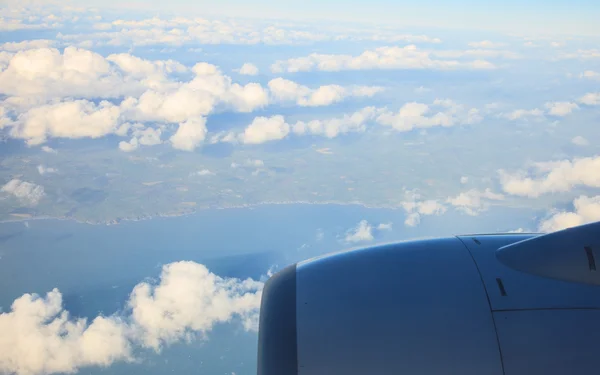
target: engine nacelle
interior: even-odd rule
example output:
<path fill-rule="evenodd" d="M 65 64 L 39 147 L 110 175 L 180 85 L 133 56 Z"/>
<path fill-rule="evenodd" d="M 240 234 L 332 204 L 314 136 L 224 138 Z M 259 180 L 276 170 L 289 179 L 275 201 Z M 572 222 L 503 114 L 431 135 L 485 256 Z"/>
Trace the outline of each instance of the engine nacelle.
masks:
<path fill-rule="evenodd" d="M 438 375 L 522 375 L 585 374 L 597 372 L 600 358 L 600 286 L 554 279 L 549 275 L 539 276 L 509 267 L 497 259 L 497 250 L 524 241 L 531 247 L 546 236 L 530 234 L 508 234 L 504 235 L 477 235 L 407 242 L 344 252 L 313 259 L 290 266 L 273 276 L 266 284 L 263 293 L 259 328 L 258 375 L 373 375 Z M 600 245 L 600 222 L 590 238 L 591 228 L 586 226 L 587 249 Z M 589 268 L 586 249 L 582 258 L 586 272 L 596 272 Z M 567 235 L 577 237 L 577 230 L 569 230 Z M 526 256 L 528 265 L 533 261 Z"/>

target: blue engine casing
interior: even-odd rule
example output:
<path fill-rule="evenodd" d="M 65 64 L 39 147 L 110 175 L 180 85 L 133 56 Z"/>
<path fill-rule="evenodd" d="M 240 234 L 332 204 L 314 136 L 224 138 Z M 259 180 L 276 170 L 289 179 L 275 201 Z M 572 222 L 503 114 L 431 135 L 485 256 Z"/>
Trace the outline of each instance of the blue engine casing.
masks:
<path fill-rule="evenodd" d="M 478 235 L 406 242 L 338 253 L 298 263 L 281 271 L 268 281 L 263 292 L 259 332 L 258 375 L 351 375 L 355 374 L 468 375 L 530 375 L 587 374 L 597 372 L 600 367 L 600 286 L 543 277 L 511 268 L 497 258 L 498 249 L 529 239 L 531 243 L 544 236 L 532 234 L 508 234 L 504 235 Z"/>

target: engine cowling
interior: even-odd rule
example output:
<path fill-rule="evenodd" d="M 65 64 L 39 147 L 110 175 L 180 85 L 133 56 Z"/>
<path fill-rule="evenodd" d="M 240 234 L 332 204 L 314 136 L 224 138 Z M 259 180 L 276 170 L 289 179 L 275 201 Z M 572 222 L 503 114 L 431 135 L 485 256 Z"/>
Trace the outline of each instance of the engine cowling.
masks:
<path fill-rule="evenodd" d="M 600 290 L 598 286 L 542 277 L 511 268 L 498 260 L 496 256 L 497 249 L 539 236 L 532 234 L 478 235 L 406 242 L 338 253 L 294 264 L 275 275 L 266 283 L 263 293 L 259 328 L 258 375 L 406 374 L 423 375 L 445 374 L 476 375 L 575 374 L 596 371 L 600 349 Z"/>

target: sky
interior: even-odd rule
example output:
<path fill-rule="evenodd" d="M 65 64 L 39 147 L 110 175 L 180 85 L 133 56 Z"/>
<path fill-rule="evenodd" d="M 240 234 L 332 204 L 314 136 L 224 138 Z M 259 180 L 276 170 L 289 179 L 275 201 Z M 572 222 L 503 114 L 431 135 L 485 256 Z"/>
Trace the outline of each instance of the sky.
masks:
<path fill-rule="evenodd" d="M 600 4 L 593 1 L 507 1 L 490 3 L 437 1 L 410 2 L 374 1 L 238 2 L 170 1 L 126 2 L 109 0 L 94 2 L 4 2 L 0 8 L 0 221 L 19 221 L 26 229 L 35 218 L 71 219 L 82 223 L 120 225 L 127 221 L 185 215 L 211 208 L 246 208 L 267 204 L 359 205 L 365 209 L 390 209 L 399 215 L 396 219 L 361 218 L 336 229 L 335 243 L 343 247 L 366 246 L 387 235 L 416 236 L 420 229 L 451 231 L 479 220 L 489 231 L 550 232 L 600 220 L 600 30 L 597 22 Z M 161 265 L 154 283 L 138 280 L 122 303 L 125 313 L 102 315 L 100 311 L 88 320 L 68 314 L 61 291 L 51 285 L 39 296 L 26 289 L 0 315 L 0 341 L 0 371 L 28 375 L 57 373 L 133 360 L 139 348 L 160 352 L 162 347 L 208 333 L 216 324 L 236 319 L 240 329 L 254 332 L 264 277 L 243 279 L 218 275 L 198 262 L 180 260 Z M 19 339 L 25 330 L 36 343 L 36 358 L 26 355 L 30 343 Z M 320 242 L 325 234 L 310 232 L 310 241 Z M 297 218 L 310 223 L 310 215 Z"/>

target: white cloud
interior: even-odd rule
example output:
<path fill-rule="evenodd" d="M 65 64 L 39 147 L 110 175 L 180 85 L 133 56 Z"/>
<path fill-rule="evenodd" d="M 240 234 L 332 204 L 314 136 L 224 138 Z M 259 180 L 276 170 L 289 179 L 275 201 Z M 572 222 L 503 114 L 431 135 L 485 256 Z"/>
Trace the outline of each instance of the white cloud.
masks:
<path fill-rule="evenodd" d="M 482 192 L 476 189 L 472 189 L 462 193 L 455 197 L 448 197 L 447 202 L 458 209 L 470 215 L 475 216 L 479 214 L 479 213 L 488 209 L 491 201 L 500 201 L 504 199 L 504 195 L 493 193 L 489 188 Z"/>
<path fill-rule="evenodd" d="M 152 87 L 155 82 L 164 81 L 169 74 L 178 73 L 184 73 L 188 71 L 188 68 L 176 61 L 172 60 L 166 60 L 150 61 L 125 53 L 109 55 L 106 59 L 108 61 L 115 64 L 121 71 L 134 78 L 148 81 L 147 87 Z"/>
<path fill-rule="evenodd" d="M 37 169 L 40 175 L 55 173 L 59 171 L 55 168 L 50 167 L 46 167 L 43 165 L 39 165 L 38 164 Z"/>
<path fill-rule="evenodd" d="M 351 229 L 347 232 L 345 237 L 345 241 L 349 243 L 368 242 L 374 240 L 373 231 L 372 226 L 365 220 L 361 220 L 355 228 Z"/>
<path fill-rule="evenodd" d="M 55 49 L 36 49 L 20 52 L 10 57 L 7 68 L 0 73 L 0 93 L 13 96 L 9 102 L 14 106 L 27 109 L 44 103 L 52 98 L 108 98 L 127 97 L 121 104 L 125 119 L 135 121 L 153 121 L 175 123 L 179 123 L 210 114 L 216 110 L 232 110 L 242 112 L 249 112 L 267 105 L 269 97 L 268 92 L 256 83 L 241 85 L 232 82 L 231 78 L 222 74 L 216 66 L 204 63 L 198 63 L 191 69 L 194 75 L 190 81 L 184 82 L 170 78 L 172 74 L 188 73 L 190 69 L 173 60 L 148 61 L 128 54 L 113 54 L 105 58 L 93 52 L 68 46 L 63 53 Z"/>
<path fill-rule="evenodd" d="M 90 322 L 82 318 L 73 318 L 63 306 L 61 293 L 55 288 L 42 299 L 36 295 L 26 294 L 14 301 L 10 311 L 0 314 L 0 330 L 3 334 L 0 340 L 0 372 L 15 373 L 19 375 L 36 375 L 73 372 L 84 366 L 107 366 L 117 361 L 133 360 L 132 352 L 138 345 L 159 351 L 165 346 L 181 340 L 190 340 L 196 337 L 205 338 L 215 324 L 230 321 L 235 317 L 239 317 L 247 330 L 257 330 L 257 320 L 263 283 L 249 279 L 243 280 L 218 277 L 201 264 L 183 261 L 164 265 L 159 282 L 143 282 L 135 286 L 129 298 L 127 315 L 98 316 Z"/>
<path fill-rule="evenodd" d="M 274 100 L 283 102 L 290 101 L 294 102 L 300 106 L 326 106 L 340 101 L 348 97 L 371 97 L 384 90 L 382 87 L 370 86 L 364 86 L 344 87 L 337 85 L 325 85 L 315 89 L 310 89 L 309 87 L 301 85 L 293 81 L 281 78 L 276 78 L 268 82 L 269 89 Z"/>
<path fill-rule="evenodd" d="M 574 211 L 555 211 L 546 219 L 541 222 L 538 229 L 543 232 L 552 232 L 589 223 L 593 222 L 600 221 L 600 196 L 590 197 L 584 196 L 580 196 L 573 201 Z"/>
<path fill-rule="evenodd" d="M 580 146 L 585 146 L 589 145 L 589 141 L 585 138 L 581 136 L 576 136 L 570 141 L 574 144 Z"/>
<path fill-rule="evenodd" d="M 335 54 L 326 55 L 314 53 L 304 57 L 276 61 L 271 67 L 271 71 L 275 73 L 282 72 L 297 72 L 317 70 L 328 71 L 378 69 L 432 69 L 439 70 L 462 69 L 493 69 L 494 65 L 486 61 L 478 60 L 466 62 L 460 62 L 455 60 L 439 59 L 434 59 L 431 52 L 418 49 L 414 44 L 403 47 L 380 47 L 373 50 L 367 50 L 358 56 Z"/>
<path fill-rule="evenodd" d="M 283 139 L 290 133 L 290 126 L 285 121 L 284 117 L 280 115 L 276 115 L 271 117 L 256 117 L 253 121 L 243 132 L 240 137 L 243 143 L 250 144 L 258 144 L 270 141 Z"/>
<path fill-rule="evenodd" d="M 377 122 L 383 125 L 390 126 L 394 129 L 401 132 L 410 131 L 416 128 L 426 128 L 438 126 L 448 127 L 460 124 L 473 124 L 481 121 L 482 117 L 477 109 L 474 108 L 467 110 L 462 106 L 450 100 L 438 100 L 434 101 L 433 105 L 441 109 L 437 112 L 428 116 L 426 115 L 432 112 L 429 105 L 422 103 L 412 102 L 404 104 L 397 113 L 387 112 L 383 113 L 377 118 Z"/>
<path fill-rule="evenodd" d="M 49 48 L 33 49 L 17 52 L 10 60 L 6 69 L 0 73 L 0 93 L 17 96 L 33 96 L 45 98 L 60 97 L 107 98 L 112 97 L 118 97 L 124 94 L 130 94 L 140 90 L 139 84 L 122 76 L 102 55 L 86 50 L 67 46 L 62 54 L 58 49 Z"/>
<path fill-rule="evenodd" d="M 158 129 L 152 128 L 146 128 L 141 124 L 136 124 L 132 125 L 128 123 L 121 126 L 115 133 L 124 136 L 129 128 L 133 126 L 132 137 L 129 142 L 121 141 L 119 144 L 119 149 L 126 152 L 130 152 L 136 150 L 141 145 L 149 146 L 161 144 L 162 142 L 161 137 L 162 131 L 159 127 Z"/>
<path fill-rule="evenodd" d="M 215 175 L 215 173 L 207 169 L 201 169 L 203 170 L 198 170 L 200 171 L 190 173 L 190 176 L 204 176 Z"/>
<path fill-rule="evenodd" d="M 179 124 L 178 129 L 174 135 L 170 137 L 170 142 L 174 148 L 186 151 L 192 151 L 205 139 L 207 131 L 206 124 L 206 119 L 202 117 L 199 118 L 191 119 Z"/>
<path fill-rule="evenodd" d="M 477 42 L 472 42 L 468 43 L 469 47 L 476 48 L 501 48 L 506 46 L 506 43 L 498 42 L 493 42 L 488 40 L 485 40 Z"/>
<path fill-rule="evenodd" d="M 194 334 L 206 334 L 216 323 L 229 321 L 236 315 L 241 317 L 247 329 L 256 330 L 258 309 L 260 305 L 260 295 L 262 288 L 262 283 L 252 280 L 224 279 L 212 273 L 203 265 L 192 262 L 176 262 L 163 267 L 160 283 L 156 285 L 144 282 L 137 285 L 132 291 L 128 305 L 130 306 L 133 320 L 139 333 L 139 339 L 144 346 L 158 350 L 164 345 L 188 338 Z"/>
<path fill-rule="evenodd" d="M 504 192 L 514 195 L 532 197 L 534 198 L 546 193 L 565 192 L 570 190 L 576 186 L 600 187 L 600 157 L 587 157 L 578 159 L 539 163 L 535 163 L 533 166 L 537 172 L 535 176 L 530 176 L 526 173 L 522 171 L 511 174 L 499 169 L 500 179 Z"/>
<path fill-rule="evenodd" d="M 416 212 L 413 212 L 408 214 L 406 219 L 405 220 L 404 224 L 407 226 L 412 227 L 419 225 L 421 217 L 421 215 L 420 214 Z"/>
<path fill-rule="evenodd" d="M 43 146 L 41 147 L 42 151 L 43 151 L 47 153 L 56 154 L 58 153 L 58 151 L 48 146 Z"/>
<path fill-rule="evenodd" d="M 139 145 L 138 139 L 134 137 L 129 141 L 120 141 L 118 145 L 119 149 L 122 151 L 127 152 L 131 152 L 137 149 L 138 149 Z"/>
<path fill-rule="evenodd" d="M 580 74 L 580 78 L 585 78 L 595 80 L 600 80 L 600 73 L 595 71 L 589 70 L 587 70 Z"/>
<path fill-rule="evenodd" d="M 0 45 L 0 50 L 12 52 L 16 52 L 30 49 L 47 48 L 52 47 L 56 42 L 52 40 L 39 39 L 37 40 L 27 40 L 19 42 L 7 42 Z"/>
<path fill-rule="evenodd" d="M 242 66 L 237 72 L 242 75 L 246 75 L 253 76 L 258 75 L 259 71 L 258 67 L 256 67 L 256 65 L 249 63 L 244 63 Z"/>
<path fill-rule="evenodd" d="M 588 93 L 579 99 L 580 103 L 587 105 L 592 106 L 600 105 L 600 92 L 596 93 Z"/>
<path fill-rule="evenodd" d="M 258 84 L 252 83 L 243 86 L 232 82 L 231 78 L 222 74 L 218 67 L 205 63 L 198 63 L 191 70 L 196 74 L 191 81 L 182 84 L 175 88 L 171 88 L 155 90 L 147 90 L 138 98 L 128 98 L 122 105 L 126 111 L 127 117 L 135 121 L 145 121 L 182 122 L 210 114 L 219 106 L 241 112 L 250 112 L 268 104 L 268 92 Z"/>
<path fill-rule="evenodd" d="M 46 105 L 34 108 L 19 116 L 17 121 L 11 130 L 11 137 L 25 139 L 29 145 L 37 145 L 45 142 L 48 137 L 79 138 L 85 137 L 96 138 L 115 132 L 119 123 L 120 108 L 106 101 L 102 101 L 98 105 L 86 100 L 79 100 Z"/>
<path fill-rule="evenodd" d="M 507 231 L 507 233 L 526 233 L 527 231 L 525 229 L 521 228 L 517 228 L 517 229 Z"/>
<path fill-rule="evenodd" d="M 393 230 L 392 229 L 393 222 L 389 222 L 387 223 L 381 223 L 377 226 L 377 230 L 382 231 L 386 230 L 387 231 Z"/>
<path fill-rule="evenodd" d="M 217 135 L 213 142 L 235 142 L 239 141 L 249 144 L 258 144 L 270 141 L 281 140 L 292 134 L 300 136 L 305 135 L 317 135 L 329 138 L 334 138 L 342 134 L 353 132 L 361 132 L 365 131 L 367 122 L 375 119 L 377 115 L 381 110 L 374 107 L 367 107 L 350 114 L 345 114 L 341 117 L 322 120 L 300 121 L 292 124 L 286 123 L 284 116 L 278 115 L 267 117 L 257 117 L 253 121 L 241 134 L 229 133 L 225 132 Z"/>
<path fill-rule="evenodd" d="M 469 182 L 469 178 L 466 176 L 462 176 L 460 179 L 460 183 L 463 184 L 467 184 Z"/>
<path fill-rule="evenodd" d="M 536 118 L 540 118 L 544 116 L 544 111 L 541 110 L 537 108 L 531 110 L 519 109 L 515 110 L 509 113 L 502 115 L 505 117 L 511 120 L 516 120 L 518 119 L 531 117 Z"/>
<path fill-rule="evenodd" d="M 61 293 L 55 288 L 42 299 L 36 295 L 26 294 L 14 301 L 9 312 L 0 314 L 0 329 L 3 333 L 0 342 L 0 371 L 22 375 L 31 375 L 73 372 L 82 366 L 106 366 L 117 360 L 126 360 L 130 358 L 130 347 L 126 337 L 125 324 L 116 317 L 96 317 L 89 325 L 85 319 L 75 319 L 70 317 L 68 311 L 63 310 Z"/>
<path fill-rule="evenodd" d="M 292 125 L 292 130 L 294 134 L 301 135 L 307 134 L 320 135 L 330 138 L 334 138 L 341 134 L 352 132 L 362 132 L 366 130 L 366 123 L 374 119 L 381 110 L 374 107 L 366 107 L 351 114 L 346 114 L 342 117 L 323 120 L 314 120 L 306 122 L 302 121 L 299 121 Z"/>
<path fill-rule="evenodd" d="M 45 193 L 43 187 L 35 184 L 17 179 L 13 179 L 1 187 L 0 191 L 6 193 L 13 195 L 23 204 L 29 206 L 34 206 L 38 204 L 40 200 L 44 197 Z"/>
<path fill-rule="evenodd" d="M 553 116 L 557 116 L 562 117 L 567 115 L 571 113 L 574 109 L 579 109 L 579 107 L 576 103 L 568 102 L 550 102 L 545 104 L 545 107 L 548 109 L 548 113 Z"/>
<path fill-rule="evenodd" d="M 421 200 L 420 194 L 415 191 L 404 191 L 407 199 L 401 203 L 402 206 L 407 213 L 407 217 L 404 222 L 406 226 L 414 227 L 420 224 L 421 216 L 434 215 L 438 216 L 444 214 L 448 209 L 441 203 L 436 200 Z"/>

